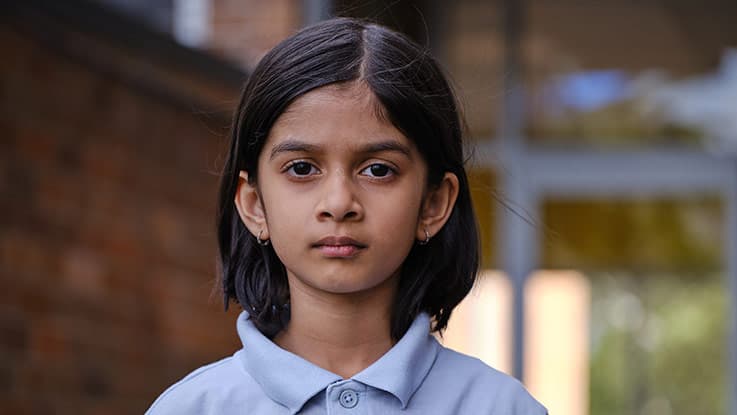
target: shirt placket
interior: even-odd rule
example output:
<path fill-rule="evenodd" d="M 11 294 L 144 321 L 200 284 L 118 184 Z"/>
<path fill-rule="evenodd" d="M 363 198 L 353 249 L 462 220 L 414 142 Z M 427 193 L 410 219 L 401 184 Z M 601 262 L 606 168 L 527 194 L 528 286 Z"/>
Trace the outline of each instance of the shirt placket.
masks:
<path fill-rule="evenodd" d="M 367 386 L 359 382 L 351 380 L 344 380 L 329 385 L 326 391 L 327 415 L 360 415 L 369 414 L 368 409 L 369 403 L 367 397 Z"/>

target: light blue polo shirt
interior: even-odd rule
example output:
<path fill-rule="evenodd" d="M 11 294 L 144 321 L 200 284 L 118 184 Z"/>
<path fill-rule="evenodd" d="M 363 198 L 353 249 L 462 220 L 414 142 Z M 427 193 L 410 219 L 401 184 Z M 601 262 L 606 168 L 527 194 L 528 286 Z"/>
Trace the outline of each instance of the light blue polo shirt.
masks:
<path fill-rule="evenodd" d="M 376 414 L 439 414 L 546 415 L 546 409 L 532 397 L 517 380 L 490 367 L 478 360 L 443 347 L 429 334 L 430 320 L 427 314 L 420 314 L 399 342 L 377 361 L 350 379 L 344 379 L 305 360 L 279 347 L 259 332 L 244 311 L 238 318 L 237 328 L 244 347 L 232 356 L 196 370 L 168 389 L 156 400 L 146 414 L 206 415 L 253 414 L 338 414 L 353 415 Z"/>

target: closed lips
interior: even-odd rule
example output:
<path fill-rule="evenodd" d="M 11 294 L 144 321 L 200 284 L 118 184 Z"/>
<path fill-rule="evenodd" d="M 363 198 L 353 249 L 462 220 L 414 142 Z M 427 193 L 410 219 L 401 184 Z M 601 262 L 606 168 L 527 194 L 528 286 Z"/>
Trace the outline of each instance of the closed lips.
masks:
<path fill-rule="evenodd" d="M 366 245 L 359 242 L 349 237 L 339 237 L 332 236 L 323 238 L 316 242 L 313 246 L 318 247 L 346 247 L 348 246 L 358 248 L 366 248 Z"/>

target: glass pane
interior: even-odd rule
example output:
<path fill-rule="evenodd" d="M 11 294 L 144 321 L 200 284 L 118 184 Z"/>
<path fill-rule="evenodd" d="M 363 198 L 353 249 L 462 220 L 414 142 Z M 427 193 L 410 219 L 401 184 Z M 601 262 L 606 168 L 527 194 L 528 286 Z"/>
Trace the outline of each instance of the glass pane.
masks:
<path fill-rule="evenodd" d="M 587 270 L 610 269 L 668 270 L 678 272 L 686 269 L 696 272 L 720 270 L 721 266 L 724 235 L 723 205 L 718 197 L 708 195 L 703 197 L 680 199 L 605 200 L 589 199 L 557 199 L 544 201 L 542 208 L 543 220 L 541 248 L 543 268 L 574 268 Z"/>
<path fill-rule="evenodd" d="M 477 219 L 479 225 L 481 246 L 481 268 L 490 268 L 497 264 L 495 237 L 495 209 L 500 205 L 495 200 L 496 194 L 495 177 L 494 172 L 490 169 L 483 169 L 477 168 L 468 171 L 469 185 L 474 208 Z"/>
<path fill-rule="evenodd" d="M 526 349 L 525 382 L 532 393 L 546 405 L 550 412 L 571 415 L 659 415 L 726 414 L 727 398 L 726 390 L 728 354 L 727 349 L 727 295 L 723 287 L 723 275 L 711 273 L 696 276 L 670 273 L 594 272 L 587 275 L 574 271 L 536 271 L 526 286 Z"/>
<path fill-rule="evenodd" d="M 592 274 L 590 397 L 590 414 L 617 415 L 625 413 L 655 415 L 726 414 L 727 338 L 727 297 L 723 286 L 724 276 L 715 274 L 700 275 L 696 278 L 686 276 L 627 273 L 607 274 Z"/>
<path fill-rule="evenodd" d="M 729 299 L 723 272 L 724 202 L 715 196 L 705 195 L 701 197 L 670 199 L 614 200 L 554 199 L 543 202 L 543 259 L 547 268 L 576 270 L 586 277 L 588 289 L 576 301 L 566 300 L 563 304 L 589 302 L 579 313 L 567 312 L 565 307 L 550 307 L 535 314 L 533 309 L 528 317 L 536 315 L 536 325 L 544 328 L 557 322 L 588 321 L 588 327 L 578 330 L 589 334 L 587 399 L 562 400 L 560 404 L 579 407 L 586 400 L 589 414 L 627 414 L 658 415 L 727 414 L 728 336 L 727 325 Z M 557 289 L 553 278 L 542 275 L 531 279 L 527 303 L 539 307 L 555 298 L 571 294 L 571 288 Z M 530 330 L 531 350 L 548 350 L 554 342 Z M 531 365 L 561 358 L 544 351 L 545 357 L 527 359 Z"/>
<path fill-rule="evenodd" d="M 736 148 L 734 134 L 737 110 L 737 2 L 711 0 L 703 2 L 623 2 L 613 0 L 592 2 L 553 1 L 531 1 L 526 14 L 527 22 L 523 50 L 526 65 L 527 111 L 526 135 L 539 144 L 564 143 L 581 143 L 605 147 L 627 147 L 661 144 Z"/>

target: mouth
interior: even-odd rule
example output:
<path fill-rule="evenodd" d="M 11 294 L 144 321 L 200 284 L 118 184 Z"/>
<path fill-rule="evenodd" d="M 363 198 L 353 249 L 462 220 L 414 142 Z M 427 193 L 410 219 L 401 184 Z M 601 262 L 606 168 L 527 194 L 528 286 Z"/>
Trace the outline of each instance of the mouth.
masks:
<path fill-rule="evenodd" d="M 324 256 L 332 258 L 348 258 L 353 257 L 358 254 L 363 250 L 367 248 L 367 245 L 345 236 L 330 236 L 321 239 L 315 243 L 314 243 L 312 247 L 318 250 Z"/>

